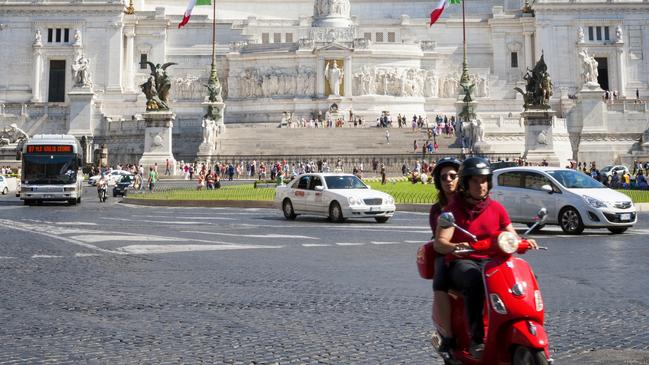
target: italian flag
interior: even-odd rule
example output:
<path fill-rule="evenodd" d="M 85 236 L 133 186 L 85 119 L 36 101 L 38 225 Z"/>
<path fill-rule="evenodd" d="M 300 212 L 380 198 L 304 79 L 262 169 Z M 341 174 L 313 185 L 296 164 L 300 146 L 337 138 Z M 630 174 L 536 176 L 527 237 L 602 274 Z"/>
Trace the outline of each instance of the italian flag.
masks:
<path fill-rule="evenodd" d="M 433 10 L 430 15 L 430 22 L 429 26 L 431 26 L 439 19 L 447 5 L 450 4 L 459 4 L 461 0 L 439 0 L 439 1 L 436 6 Z"/>
<path fill-rule="evenodd" d="M 182 21 L 178 24 L 178 28 L 182 27 L 188 23 L 194 6 L 199 5 L 211 5 L 211 0 L 189 0 L 189 2 L 183 17 Z"/>

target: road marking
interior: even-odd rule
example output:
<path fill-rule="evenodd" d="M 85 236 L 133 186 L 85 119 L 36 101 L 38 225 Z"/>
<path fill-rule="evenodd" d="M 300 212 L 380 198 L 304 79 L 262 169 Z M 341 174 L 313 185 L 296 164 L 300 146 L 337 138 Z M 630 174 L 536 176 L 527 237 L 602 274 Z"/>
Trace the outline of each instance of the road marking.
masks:
<path fill-rule="evenodd" d="M 168 221 L 146 220 L 137 220 L 121 218 L 113 218 L 107 217 L 109 218 L 104 218 L 102 219 L 107 219 L 121 221 L 127 221 L 135 223 L 156 223 L 165 224 L 186 225 L 194 225 L 199 224 L 198 222 L 190 221 Z M 234 220 L 234 218 L 220 218 L 223 220 Z M 175 218 L 173 217 L 169 217 L 173 219 Z"/>
<path fill-rule="evenodd" d="M 0 259 L 14 259 L 17 257 L 12 257 L 0 256 Z"/>
<path fill-rule="evenodd" d="M 51 231 L 52 227 L 48 227 L 41 225 L 35 225 L 22 223 L 17 221 L 13 221 L 4 219 L 0 219 L 0 224 L 8 228 L 25 232 L 42 235 L 48 237 L 58 240 L 60 240 L 80 246 L 97 251 L 102 252 L 113 254 L 123 254 L 125 253 L 100 248 L 96 246 L 89 244 L 73 239 L 66 237 L 56 235 L 44 231 Z"/>
<path fill-rule="evenodd" d="M 406 240 L 402 242 L 406 243 L 423 244 L 424 244 L 428 241 L 422 240 Z"/>
<path fill-rule="evenodd" d="M 159 254 L 170 253 L 187 252 L 206 251 L 229 250 L 258 249 L 263 249 L 282 248 L 283 246 L 246 245 L 236 245 L 232 244 L 230 245 L 133 245 L 121 247 L 117 249 L 121 252 L 132 254 Z"/>
<path fill-rule="evenodd" d="M 71 236 L 70 238 L 82 241 L 89 243 L 94 243 L 114 241 L 139 241 L 143 242 L 160 241 L 170 241 L 177 242 L 181 238 L 173 237 L 154 236 L 142 235 L 127 235 L 127 233 L 122 233 L 124 234 L 116 235 L 97 234 L 91 235 L 83 235 Z"/>
<path fill-rule="evenodd" d="M 365 245 L 365 243 L 344 243 L 340 242 L 342 243 L 336 243 L 336 245 L 341 246 L 358 246 Z"/>
<path fill-rule="evenodd" d="M 403 242 L 387 241 L 371 241 L 372 244 L 377 245 L 387 245 L 400 244 Z"/>
<path fill-rule="evenodd" d="M 297 235 L 270 234 L 261 235 L 249 234 L 251 235 L 235 234 L 217 232 L 197 231 L 181 231 L 181 233 L 195 233 L 211 235 L 232 236 L 237 237 L 260 238 L 289 238 L 302 239 L 319 240 L 319 238 L 307 236 Z"/>
<path fill-rule="evenodd" d="M 90 253 L 75 253 L 74 257 L 93 257 L 100 256 L 102 255 Z"/>
<path fill-rule="evenodd" d="M 330 244 L 302 244 L 303 247 L 329 247 L 332 245 Z"/>
<path fill-rule="evenodd" d="M 31 256 L 31 258 L 63 258 L 63 256 L 49 255 L 40 255 L 39 254 Z"/>

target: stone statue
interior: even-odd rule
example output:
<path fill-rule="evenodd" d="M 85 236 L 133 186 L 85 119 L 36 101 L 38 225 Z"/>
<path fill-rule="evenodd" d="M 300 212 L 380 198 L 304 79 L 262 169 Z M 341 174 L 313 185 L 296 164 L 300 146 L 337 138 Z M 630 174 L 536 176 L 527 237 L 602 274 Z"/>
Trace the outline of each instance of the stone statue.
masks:
<path fill-rule="evenodd" d="M 475 142 L 485 142 L 485 131 L 483 123 L 480 119 L 476 119 L 475 131 L 475 135 L 476 137 Z"/>
<path fill-rule="evenodd" d="M 19 143 L 30 138 L 22 129 L 18 127 L 16 123 L 12 123 L 7 127 L 0 131 L 0 145 L 6 145 L 12 143 Z"/>
<path fill-rule="evenodd" d="M 203 143 L 209 144 L 210 146 L 214 146 L 216 139 L 216 135 L 217 129 L 216 122 L 210 118 L 204 118 L 202 122 L 203 134 Z"/>
<path fill-rule="evenodd" d="M 162 65 L 158 64 L 157 65 L 147 61 L 147 63 L 150 67 L 151 71 L 150 75 L 146 82 L 140 85 L 141 88 L 147 98 L 146 111 L 163 110 L 169 110 L 168 104 L 168 97 L 171 86 L 171 81 L 166 72 L 166 68 L 177 63 L 169 62 Z"/>
<path fill-rule="evenodd" d="M 549 101 L 553 93 L 553 87 L 550 76 L 547 71 L 547 66 L 544 61 L 543 53 L 540 59 L 531 71 L 529 67 L 524 77 L 526 84 L 526 92 L 517 87 L 513 89 L 522 94 L 524 99 L 524 109 L 550 109 Z"/>
<path fill-rule="evenodd" d="M 464 84 L 460 83 L 460 85 L 464 92 L 464 95 L 463 102 L 468 103 L 472 102 L 473 100 L 471 96 L 475 87 L 475 84 L 471 83 L 472 84 Z"/>
<path fill-rule="evenodd" d="M 42 38 L 40 29 L 37 29 L 35 35 L 33 45 L 40 46 L 42 45 Z"/>
<path fill-rule="evenodd" d="M 621 26 L 617 24 L 615 32 L 616 38 L 615 42 L 618 43 L 622 43 L 623 41 L 623 31 Z"/>
<path fill-rule="evenodd" d="M 73 75 L 74 86 L 81 87 L 91 87 L 92 83 L 89 72 L 89 68 L 90 60 L 82 54 L 79 54 L 79 56 L 74 62 L 71 66 Z"/>
<path fill-rule="evenodd" d="M 325 71 L 325 76 L 329 83 L 331 94 L 335 96 L 340 96 L 340 87 L 344 74 L 341 69 L 339 69 L 335 60 L 331 62 L 326 64 Z M 332 62 L 334 66 L 330 67 L 330 65 Z"/>
<path fill-rule="evenodd" d="M 584 41 L 584 31 L 582 26 L 579 26 L 577 32 L 577 42 L 579 43 L 583 43 Z"/>
<path fill-rule="evenodd" d="M 598 63 L 594 57 L 588 55 L 588 49 L 584 49 L 579 52 L 579 55 L 583 71 L 581 75 L 585 86 L 593 88 L 599 88 L 598 77 Z"/>

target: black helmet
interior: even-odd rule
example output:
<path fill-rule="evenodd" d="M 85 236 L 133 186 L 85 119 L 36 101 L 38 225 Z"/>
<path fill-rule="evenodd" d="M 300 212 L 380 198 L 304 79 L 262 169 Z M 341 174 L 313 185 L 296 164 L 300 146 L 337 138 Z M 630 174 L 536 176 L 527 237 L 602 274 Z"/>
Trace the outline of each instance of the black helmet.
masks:
<path fill-rule="evenodd" d="M 460 189 L 466 191 L 468 190 L 468 182 L 471 176 L 488 176 L 488 189 L 491 190 L 492 186 L 492 170 L 490 164 L 488 160 L 480 157 L 470 157 L 463 161 L 461 165 L 459 170 L 460 180 Z"/>
<path fill-rule="evenodd" d="M 432 173 L 435 187 L 436 187 L 438 191 L 442 191 L 441 178 L 441 171 L 443 167 L 450 166 L 455 167 L 455 169 L 459 169 L 461 164 L 459 160 L 453 157 L 443 157 L 437 161 Z"/>

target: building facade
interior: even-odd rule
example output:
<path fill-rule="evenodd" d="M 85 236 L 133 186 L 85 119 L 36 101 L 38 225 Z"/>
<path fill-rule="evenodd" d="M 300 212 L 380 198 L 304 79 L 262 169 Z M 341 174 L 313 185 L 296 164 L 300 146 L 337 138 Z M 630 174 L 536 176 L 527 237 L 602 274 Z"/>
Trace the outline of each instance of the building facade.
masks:
<path fill-rule="evenodd" d="M 412 115 L 456 114 L 458 110 L 459 80 L 462 71 L 463 51 L 462 7 L 449 5 L 441 19 L 431 27 L 427 23 L 432 7 L 431 0 L 323 0 L 251 1 L 225 0 L 216 2 L 216 60 L 226 106 L 225 123 L 279 123 L 285 112 L 308 118 L 336 103 L 340 110 L 373 121 L 382 111 Z M 89 141 L 90 150 L 106 144 L 113 162 L 136 162 L 143 150 L 145 98 L 139 87 L 150 76 L 147 63 L 178 63 L 167 70 L 172 79 L 171 108 L 176 114 L 173 130 L 176 159 L 192 160 L 202 139 L 201 123 L 212 54 L 212 6 L 197 6 L 187 26 L 177 29 L 186 5 L 184 0 L 134 1 L 130 12 L 127 3 L 111 0 L 40 0 L 34 1 L 6 0 L 0 8 L 0 126 L 15 123 L 29 133 L 72 133 Z M 649 2 L 638 0 L 605 1 L 591 0 L 536 0 L 531 8 L 524 0 L 487 0 L 466 2 L 467 56 L 480 118 L 485 124 L 486 140 L 506 152 L 516 152 L 525 140 L 521 116 L 523 102 L 513 87 L 524 85 L 523 76 L 543 54 L 554 85 L 552 106 L 565 133 L 554 133 L 572 149 L 567 157 L 579 158 L 580 145 L 590 139 L 608 146 L 617 157 L 628 154 L 647 127 L 646 105 L 623 102 L 649 95 L 649 59 L 643 55 L 649 48 Z M 602 121 L 591 132 L 586 121 L 593 115 L 578 97 L 585 84 L 579 53 L 584 50 L 597 61 L 599 86 L 615 92 L 620 100 L 597 112 Z"/>

